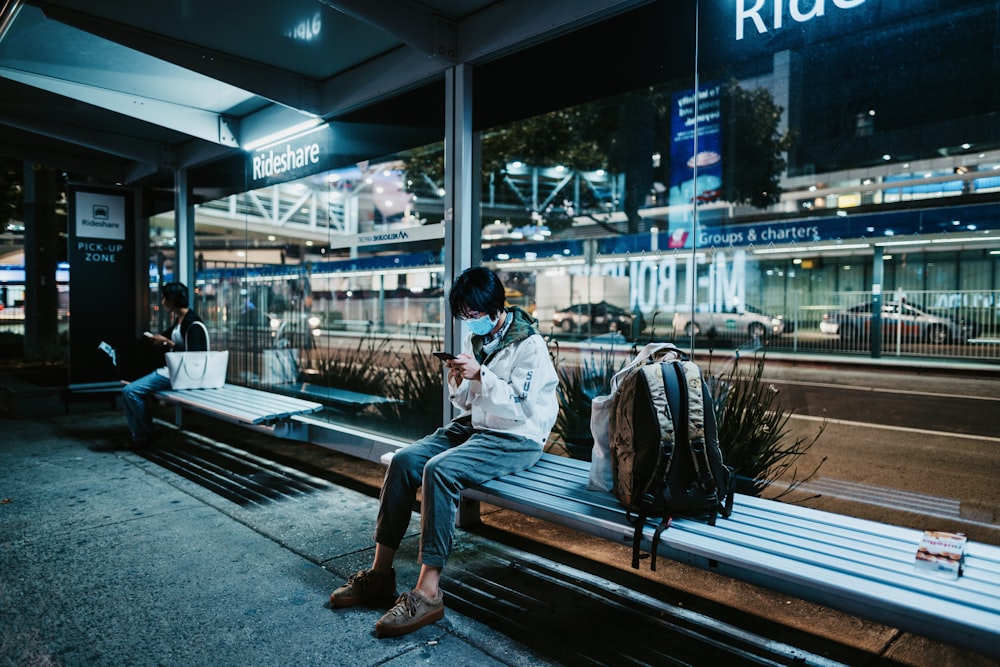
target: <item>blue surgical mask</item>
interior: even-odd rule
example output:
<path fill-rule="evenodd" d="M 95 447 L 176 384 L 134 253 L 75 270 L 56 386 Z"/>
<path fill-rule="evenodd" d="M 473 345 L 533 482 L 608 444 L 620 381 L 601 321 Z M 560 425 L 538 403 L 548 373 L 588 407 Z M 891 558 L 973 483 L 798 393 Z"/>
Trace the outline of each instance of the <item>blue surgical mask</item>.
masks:
<path fill-rule="evenodd" d="M 487 315 L 484 315 L 478 318 L 465 321 L 465 323 L 471 332 L 475 335 L 483 336 L 489 333 L 496 325 L 498 320 Z"/>

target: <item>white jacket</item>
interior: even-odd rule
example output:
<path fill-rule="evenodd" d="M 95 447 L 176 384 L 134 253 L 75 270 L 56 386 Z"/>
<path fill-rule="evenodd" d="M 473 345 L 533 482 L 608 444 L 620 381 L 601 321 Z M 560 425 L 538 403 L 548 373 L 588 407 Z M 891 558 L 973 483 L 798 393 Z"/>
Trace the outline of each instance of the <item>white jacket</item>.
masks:
<path fill-rule="evenodd" d="M 449 377 L 450 399 L 462 416 L 471 415 L 473 428 L 516 434 L 539 442 L 544 445 L 556 420 L 559 408 L 557 397 L 558 378 L 545 341 L 537 332 L 528 316 L 518 309 L 513 308 L 507 311 L 516 318 L 499 349 L 481 361 L 481 381 L 463 380 L 457 387 Z M 466 335 L 462 350 L 472 356 L 479 345 L 473 345 L 473 339 L 482 340 L 477 336 Z"/>

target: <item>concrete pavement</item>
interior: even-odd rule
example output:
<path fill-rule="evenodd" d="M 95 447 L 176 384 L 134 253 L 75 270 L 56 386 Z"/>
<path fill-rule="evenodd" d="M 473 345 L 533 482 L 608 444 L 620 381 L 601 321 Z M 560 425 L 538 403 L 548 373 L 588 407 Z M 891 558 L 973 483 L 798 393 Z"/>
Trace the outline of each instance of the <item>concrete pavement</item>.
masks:
<path fill-rule="evenodd" d="M 369 561 L 371 523 L 378 501 L 357 492 L 335 487 L 265 505 L 218 509 L 202 488 L 131 453 L 96 453 L 89 450 L 87 435 L 100 420 L 121 420 L 118 414 L 47 421 L 3 421 L 0 448 L 0 573 L 0 663 L 7 665 L 360 665 L 428 663 L 455 665 L 536 665 L 552 663 L 512 640 L 460 614 L 449 612 L 444 621 L 399 640 L 378 640 L 371 630 L 382 610 L 363 609 L 331 610 L 326 601 L 330 591 L 348 574 Z M 414 541 L 409 539 L 399 555 L 401 585 L 415 576 Z"/>

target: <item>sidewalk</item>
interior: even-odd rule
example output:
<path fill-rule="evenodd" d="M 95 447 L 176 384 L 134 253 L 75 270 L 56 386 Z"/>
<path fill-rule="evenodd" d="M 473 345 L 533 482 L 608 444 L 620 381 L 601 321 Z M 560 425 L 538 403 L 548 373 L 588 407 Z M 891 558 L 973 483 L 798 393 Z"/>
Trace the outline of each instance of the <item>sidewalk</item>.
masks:
<path fill-rule="evenodd" d="M 242 447 L 235 462 L 217 472 L 243 490 L 234 494 L 184 477 L 191 464 L 214 465 L 190 439 L 170 432 L 151 454 L 92 452 L 87 445 L 125 437 L 121 413 L 73 405 L 72 415 L 52 410 L 35 419 L 0 419 L 0 665 L 240 666 L 429 664 L 450 666 L 620 664 L 743 664 L 834 665 L 880 664 L 978 667 L 994 664 L 979 656 L 677 564 L 639 573 L 628 570 L 624 547 L 566 531 L 506 511 L 487 514 L 483 530 L 461 531 L 445 575 L 446 619 L 399 639 L 376 639 L 372 627 L 384 609 L 330 609 L 327 596 L 347 575 L 370 564 L 372 526 L 377 509 L 375 469 L 359 475 L 353 460 L 321 448 L 260 436 L 211 420 L 209 436 Z M 401 589 L 416 582 L 417 515 L 395 561 Z M 272 499 L 254 495 L 257 483 Z M 213 444 L 213 450 L 228 454 L 225 444 Z"/>
<path fill-rule="evenodd" d="M 461 665 L 536 665 L 553 664 L 501 634 L 450 610 L 443 621 L 399 640 L 378 640 L 372 631 L 381 609 L 332 610 L 326 601 L 331 590 L 370 560 L 371 526 L 378 501 L 360 493 L 332 486 L 317 492 L 263 506 L 240 507 L 219 497 L 216 504 L 201 488 L 129 452 L 98 453 L 87 450 L 88 431 L 120 429 L 121 414 L 60 416 L 70 436 L 52 421 L 2 421 L 0 451 L 0 665 L 172 665 L 197 666 L 434 664 Z M 398 559 L 400 583 L 416 581 L 414 540 L 406 541 Z"/>

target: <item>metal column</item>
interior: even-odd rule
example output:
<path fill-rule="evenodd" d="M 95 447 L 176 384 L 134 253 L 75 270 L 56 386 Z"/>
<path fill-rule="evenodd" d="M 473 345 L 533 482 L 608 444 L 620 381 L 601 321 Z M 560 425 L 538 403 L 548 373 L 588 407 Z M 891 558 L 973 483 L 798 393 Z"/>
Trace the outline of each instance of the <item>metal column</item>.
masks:
<path fill-rule="evenodd" d="M 481 260 L 481 222 L 477 203 L 480 189 L 480 152 L 476 145 L 478 141 L 472 130 L 472 104 L 473 73 L 471 65 L 461 64 L 446 71 L 445 136 L 445 209 L 444 282 L 445 292 L 449 291 L 456 277 L 466 268 L 478 265 Z M 446 298 L 444 306 L 445 349 L 457 350 L 461 343 L 461 324 L 453 318 Z M 450 403 L 445 396 L 444 423 L 450 421 L 453 416 Z"/>
<path fill-rule="evenodd" d="M 195 216 L 187 170 L 182 169 L 174 172 L 175 176 L 174 180 L 176 255 L 176 261 L 175 280 L 183 283 L 188 287 L 192 305 L 194 304 L 195 282 Z"/>

